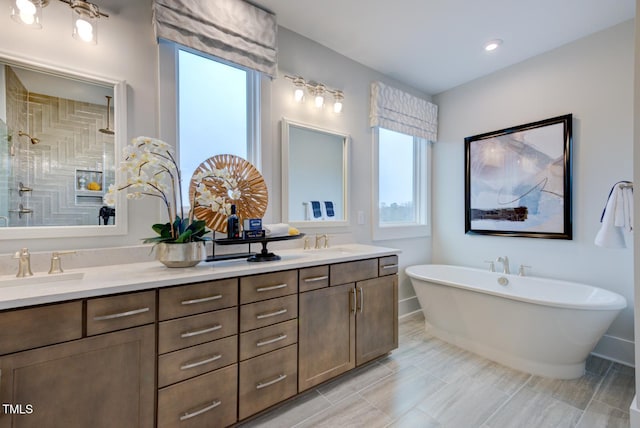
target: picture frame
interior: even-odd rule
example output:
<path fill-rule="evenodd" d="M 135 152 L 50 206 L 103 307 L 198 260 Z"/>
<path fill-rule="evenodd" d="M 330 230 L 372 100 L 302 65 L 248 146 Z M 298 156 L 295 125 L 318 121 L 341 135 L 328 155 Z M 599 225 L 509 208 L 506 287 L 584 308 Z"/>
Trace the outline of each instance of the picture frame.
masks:
<path fill-rule="evenodd" d="M 571 177 L 572 128 L 572 113 L 561 116 L 467 137 L 465 139 L 465 233 L 472 234 L 572 240 Z"/>

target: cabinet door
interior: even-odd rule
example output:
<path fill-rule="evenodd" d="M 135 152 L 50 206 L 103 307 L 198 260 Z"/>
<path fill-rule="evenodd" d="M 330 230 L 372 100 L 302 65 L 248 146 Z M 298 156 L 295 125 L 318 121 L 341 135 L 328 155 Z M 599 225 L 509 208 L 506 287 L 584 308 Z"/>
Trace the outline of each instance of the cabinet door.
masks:
<path fill-rule="evenodd" d="M 20 428 L 52 426 L 70 428 L 152 427 L 154 423 L 154 350 L 154 327 L 150 325 L 69 342 L 10 355 L 0 358 L 1 381 L 0 388 L 3 403 L 12 404 L 12 410 L 4 405 L 0 420 L 0 426 Z"/>
<path fill-rule="evenodd" d="M 355 367 L 355 290 L 353 283 L 339 286 L 316 290 L 299 294 L 299 392 L 305 390 Z"/>
<path fill-rule="evenodd" d="M 392 275 L 373 279 L 356 283 L 357 299 L 356 332 L 356 364 L 359 365 L 385 354 L 398 347 L 398 304 L 397 275 Z"/>

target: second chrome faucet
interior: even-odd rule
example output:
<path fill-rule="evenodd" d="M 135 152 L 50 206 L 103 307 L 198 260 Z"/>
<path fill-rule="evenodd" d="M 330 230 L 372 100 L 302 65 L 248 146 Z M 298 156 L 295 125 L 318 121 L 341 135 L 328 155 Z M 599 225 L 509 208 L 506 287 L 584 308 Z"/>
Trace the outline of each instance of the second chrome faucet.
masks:
<path fill-rule="evenodd" d="M 496 263 L 502 263 L 503 265 L 503 273 L 506 274 L 510 274 L 509 260 L 507 256 L 501 257 L 503 256 L 499 256 L 496 260 Z"/>

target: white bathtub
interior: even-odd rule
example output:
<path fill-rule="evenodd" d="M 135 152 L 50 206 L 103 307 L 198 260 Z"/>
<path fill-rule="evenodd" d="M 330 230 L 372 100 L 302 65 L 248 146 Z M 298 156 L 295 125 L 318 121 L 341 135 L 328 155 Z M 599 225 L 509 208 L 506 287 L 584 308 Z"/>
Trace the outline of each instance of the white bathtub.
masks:
<path fill-rule="evenodd" d="M 565 379 L 577 378 L 583 375 L 586 358 L 621 310 L 626 307 L 626 300 L 618 294 L 596 287 L 570 282 L 489 272 L 477 269 L 445 265 L 418 265 L 409 267 L 405 270 L 411 280 L 425 316 L 427 327 L 435 336 L 445 341 L 515 369 L 546 377 Z M 500 278 L 507 278 L 508 284 L 501 286 L 498 282 Z"/>

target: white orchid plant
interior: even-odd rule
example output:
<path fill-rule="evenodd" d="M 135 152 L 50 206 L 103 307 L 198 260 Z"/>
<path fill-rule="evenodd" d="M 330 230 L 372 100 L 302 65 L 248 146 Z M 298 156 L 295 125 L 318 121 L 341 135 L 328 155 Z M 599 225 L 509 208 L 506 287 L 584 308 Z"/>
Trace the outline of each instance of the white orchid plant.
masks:
<path fill-rule="evenodd" d="M 139 199 L 145 196 L 157 197 L 161 199 L 166 207 L 169 222 L 162 224 L 153 224 L 152 229 L 160 236 L 144 239 L 145 243 L 173 242 L 178 243 L 210 240 L 205 235 L 209 233 L 203 220 L 199 220 L 194 217 L 194 207 L 203 206 L 228 216 L 231 211 L 231 203 L 221 196 L 215 194 L 204 184 L 208 180 L 222 181 L 222 185 L 228 192 L 232 199 L 240 198 L 240 193 L 237 189 L 237 182 L 226 168 L 194 174 L 195 190 L 187 217 L 184 216 L 181 186 L 181 175 L 172 146 L 161 140 L 148 137 L 138 137 L 131 140 L 131 144 L 124 148 L 119 170 L 126 174 L 126 182 L 122 184 L 111 184 L 104 198 L 105 205 L 115 206 L 116 192 L 126 190 L 128 199 Z"/>

